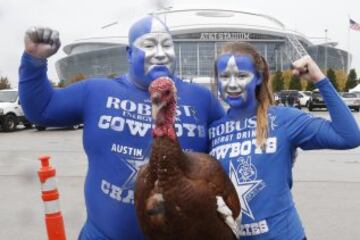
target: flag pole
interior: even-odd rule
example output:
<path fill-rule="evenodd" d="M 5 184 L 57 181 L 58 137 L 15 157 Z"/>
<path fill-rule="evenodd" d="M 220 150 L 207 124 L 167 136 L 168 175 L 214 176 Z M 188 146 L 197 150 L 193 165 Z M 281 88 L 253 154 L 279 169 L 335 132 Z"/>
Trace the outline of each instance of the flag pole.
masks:
<path fill-rule="evenodd" d="M 347 67 L 347 72 L 351 71 L 350 70 L 351 64 L 350 62 L 351 60 L 350 43 L 351 45 L 350 36 L 351 36 L 350 33 L 350 25 L 348 25 L 348 41 L 347 45 L 348 43 L 347 49 L 348 47 L 348 52 Z M 350 24 L 350 18 L 351 20 L 350 14 L 348 14 L 348 24 Z"/>

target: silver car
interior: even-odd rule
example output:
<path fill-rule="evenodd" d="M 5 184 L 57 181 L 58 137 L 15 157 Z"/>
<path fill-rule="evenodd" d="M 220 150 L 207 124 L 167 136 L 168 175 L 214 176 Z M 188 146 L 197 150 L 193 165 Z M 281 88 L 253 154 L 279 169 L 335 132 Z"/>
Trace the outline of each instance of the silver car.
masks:
<path fill-rule="evenodd" d="M 350 93 L 346 92 L 344 93 L 340 93 L 343 100 L 347 106 L 351 109 L 353 109 L 358 112 L 360 111 L 360 96 L 356 96 L 358 95 L 354 93 Z"/>

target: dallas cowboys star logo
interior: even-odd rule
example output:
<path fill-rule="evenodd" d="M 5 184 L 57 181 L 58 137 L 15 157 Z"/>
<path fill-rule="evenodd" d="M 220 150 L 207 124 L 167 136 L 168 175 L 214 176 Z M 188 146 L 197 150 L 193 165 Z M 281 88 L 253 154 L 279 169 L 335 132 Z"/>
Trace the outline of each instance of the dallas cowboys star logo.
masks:
<path fill-rule="evenodd" d="M 121 188 L 126 189 L 133 188 L 135 184 L 137 174 L 141 166 L 147 163 L 148 163 L 150 156 L 150 145 L 145 149 L 141 157 L 122 157 L 120 158 L 123 163 L 129 168 L 131 172 L 129 175 L 129 176 Z"/>
<path fill-rule="evenodd" d="M 253 180 L 244 182 L 240 180 L 240 178 L 237 173 L 236 169 L 233 165 L 231 161 L 230 160 L 229 172 L 229 176 L 234 185 L 240 200 L 241 208 L 242 212 L 252 219 L 255 220 L 255 218 L 249 205 L 250 200 L 256 195 L 259 188 L 261 189 L 265 186 L 262 180 Z"/>

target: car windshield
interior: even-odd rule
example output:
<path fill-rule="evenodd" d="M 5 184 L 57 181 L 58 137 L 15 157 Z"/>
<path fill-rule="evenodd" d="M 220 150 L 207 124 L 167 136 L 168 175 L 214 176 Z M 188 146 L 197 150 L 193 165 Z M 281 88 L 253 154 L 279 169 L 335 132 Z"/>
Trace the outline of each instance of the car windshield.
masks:
<path fill-rule="evenodd" d="M 284 91 L 280 92 L 280 95 L 285 96 L 290 96 L 288 95 L 293 96 L 298 96 L 298 92 L 296 91 Z"/>
<path fill-rule="evenodd" d="M 311 96 L 311 92 L 302 92 L 307 96 Z"/>
<path fill-rule="evenodd" d="M 356 98 L 356 94 L 348 93 L 344 93 L 341 95 L 345 98 Z"/>
<path fill-rule="evenodd" d="M 321 94 L 319 93 L 313 93 L 313 95 L 312 96 L 317 98 L 321 97 Z"/>
<path fill-rule="evenodd" d="M 0 102 L 15 102 L 17 98 L 17 91 L 0 91 Z"/>

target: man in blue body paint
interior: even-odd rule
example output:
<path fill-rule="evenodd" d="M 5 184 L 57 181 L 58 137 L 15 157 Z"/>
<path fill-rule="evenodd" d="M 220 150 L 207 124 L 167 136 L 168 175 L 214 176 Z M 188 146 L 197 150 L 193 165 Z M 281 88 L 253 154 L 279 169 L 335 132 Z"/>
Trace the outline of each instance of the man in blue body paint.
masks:
<path fill-rule="evenodd" d="M 218 101 L 205 88 L 183 82 L 174 75 L 175 65 L 175 56 L 174 45 L 168 29 L 159 19 L 149 16 L 138 21 L 130 28 L 128 52 L 129 73 L 121 76 L 113 81 L 96 78 L 90 79 L 76 83 L 64 89 L 52 89 L 47 77 L 47 58 L 56 53 L 60 46 L 59 32 L 48 28 L 30 28 L 25 35 L 25 51 L 21 60 L 19 90 L 24 110 L 29 120 L 44 126 L 60 126 L 84 123 L 83 139 L 85 152 L 88 158 L 88 168 L 85 184 L 85 196 L 87 212 L 87 219 L 79 236 L 80 240 L 88 239 L 139 240 L 144 239 L 136 219 L 134 205 L 134 184 L 138 170 L 143 164 L 147 163 L 150 151 L 152 123 L 151 114 L 151 105 L 147 88 L 152 81 L 161 76 L 168 76 L 174 81 L 178 92 L 178 100 L 177 119 L 175 126 L 179 140 L 185 150 L 203 152 L 208 152 L 209 148 L 207 132 L 208 126 L 214 121 L 222 117 L 224 113 Z"/>

